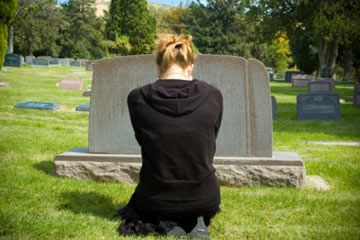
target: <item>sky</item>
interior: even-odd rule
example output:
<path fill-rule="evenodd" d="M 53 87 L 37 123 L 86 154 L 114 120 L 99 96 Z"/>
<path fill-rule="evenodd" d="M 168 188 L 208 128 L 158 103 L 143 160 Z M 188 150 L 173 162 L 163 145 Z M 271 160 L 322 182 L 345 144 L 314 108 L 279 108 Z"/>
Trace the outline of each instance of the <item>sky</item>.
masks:
<path fill-rule="evenodd" d="M 181 1 L 181 0 L 148 0 L 148 2 L 157 3 L 159 3 L 171 5 L 178 6 Z M 61 3 L 69 2 L 68 1 L 68 0 L 57 0 Z M 192 0 L 182 0 L 183 3 L 185 4 L 191 1 Z M 201 2 L 206 2 L 206 0 L 201 0 Z"/>

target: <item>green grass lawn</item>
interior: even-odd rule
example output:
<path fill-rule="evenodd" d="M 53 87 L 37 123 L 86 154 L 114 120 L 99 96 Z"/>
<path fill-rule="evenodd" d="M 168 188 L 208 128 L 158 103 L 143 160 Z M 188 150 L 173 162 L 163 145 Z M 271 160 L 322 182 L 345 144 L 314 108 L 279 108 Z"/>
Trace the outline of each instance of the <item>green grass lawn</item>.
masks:
<path fill-rule="evenodd" d="M 39 68 L 24 67 L 3 69 L 0 73 L 0 81 L 10 81 L 10 88 L 0 88 L 0 239 L 144 239 L 134 237 L 122 238 L 117 235 L 116 230 L 118 221 L 112 217 L 118 207 L 125 205 L 134 190 L 134 185 L 67 179 L 54 176 L 53 161 L 55 155 L 77 146 L 87 146 L 88 113 L 72 111 L 78 103 L 89 103 L 89 98 L 82 96 L 82 91 L 62 91 L 55 86 L 62 77 L 79 77 L 85 80 L 85 86 L 90 84 L 91 73 L 79 67 L 63 67 Z M 294 151 L 299 153 L 304 161 L 309 175 L 318 175 L 324 178 L 332 190 L 327 192 L 305 189 L 259 187 L 244 188 L 222 187 L 222 212 L 216 216 L 210 228 L 211 239 L 360 239 L 360 147 L 311 145 L 307 141 L 316 140 L 360 141 L 360 110 L 353 107 L 350 101 L 341 104 L 342 117 L 340 121 L 296 121 L 296 95 L 307 90 L 290 88 L 290 84 L 282 82 L 271 82 L 272 95 L 276 96 L 278 104 L 278 116 L 274 124 L 274 151 Z M 15 109 L 14 105 L 21 101 L 46 101 L 57 102 L 61 104 L 60 110 L 55 112 L 36 110 Z M 347 100 L 352 94 L 352 85 L 337 85 L 334 91 Z"/>

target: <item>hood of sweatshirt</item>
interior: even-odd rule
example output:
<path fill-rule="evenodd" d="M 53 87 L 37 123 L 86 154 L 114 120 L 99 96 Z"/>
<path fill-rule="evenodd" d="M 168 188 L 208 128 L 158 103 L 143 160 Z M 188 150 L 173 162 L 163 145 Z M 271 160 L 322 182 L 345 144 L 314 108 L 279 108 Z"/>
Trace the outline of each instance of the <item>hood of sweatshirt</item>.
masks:
<path fill-rule="evenodd" d="M 158 80 L 151 84 L 144 86 L 140 89 L 142 95 L 146 101 L 153 108 L 159 112 L 171 116 L 180 116 L 188 114 L 192 112 L 199 106 L 200 106 L 209 94 L 211 90 L 211 86 L 204 81 L 200 81 L 196 79 L 190 81 L 188 80 L 168 79 L 166 80 Z"/>

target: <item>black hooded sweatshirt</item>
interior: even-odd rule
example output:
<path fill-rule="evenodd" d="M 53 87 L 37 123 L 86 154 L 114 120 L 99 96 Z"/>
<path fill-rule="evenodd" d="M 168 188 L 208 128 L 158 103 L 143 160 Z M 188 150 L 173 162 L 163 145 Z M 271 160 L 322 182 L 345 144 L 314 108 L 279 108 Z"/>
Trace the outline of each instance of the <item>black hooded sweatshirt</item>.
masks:
<path fill-rule="evenodd" d="M 194 79 L 193 81 L 170 79 L 158 81 L 133 90 L 128 94 L 128 105 L 130 116 L 136 139 L 141 147 L 142 161 L 139 183 L 135 191 L 138 196 L 151 202 L 157 201 L 186 201 L 199 202 L 219 195 L 219 184 L 215 175 L 215 170 L 212 164 L 216 147 L 215 140 L 220 127 L 223 107 L 221 94 L 219 90 L 203 81 Z"/>

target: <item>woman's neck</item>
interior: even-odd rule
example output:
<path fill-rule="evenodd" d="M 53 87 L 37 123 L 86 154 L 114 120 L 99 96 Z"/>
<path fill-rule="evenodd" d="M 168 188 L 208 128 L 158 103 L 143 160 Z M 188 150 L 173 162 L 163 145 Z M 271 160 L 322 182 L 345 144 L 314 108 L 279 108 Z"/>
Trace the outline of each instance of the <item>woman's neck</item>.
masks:
<path fill-rule="evenodd" d="M 189 67 L 188 67 L 184 69 L 181 67 L 175 64 L 173 64 L 163 76 L 162 79 L 174 79 L 189 80 L 193 80 L 191 68 L 190 70 Z"/>

